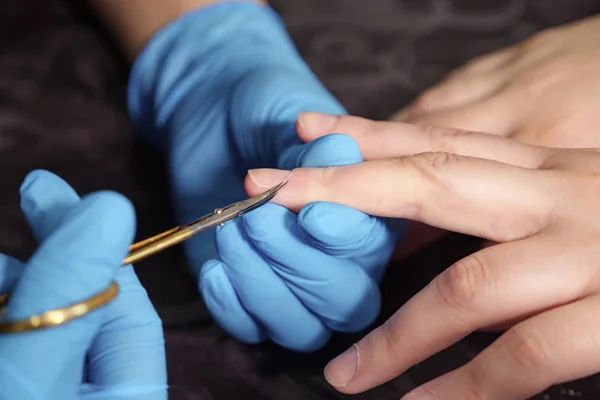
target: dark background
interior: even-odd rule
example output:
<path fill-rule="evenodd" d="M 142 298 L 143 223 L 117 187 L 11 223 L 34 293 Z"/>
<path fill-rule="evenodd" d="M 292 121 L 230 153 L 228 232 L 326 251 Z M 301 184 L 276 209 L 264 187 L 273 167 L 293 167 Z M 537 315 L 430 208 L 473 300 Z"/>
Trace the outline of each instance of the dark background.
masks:
<path fill-rule="evenodd" d="M 140 239 L 172 225 L 167 189 L 160 156 L 138 143 L 127 116 L 124 101 L 127 68 L 101 30 L 89 19 L 78 1 L 44 0 L 5 0 L 0 3 L 0 237 L 0 251 L 25 259 L 35 246 L 18 207 L 18 189 L 24 176 L 34 168 L 47 168 L 67 179 L 81 194 L 101 189 L 117 190 L 132 199 L 138 210 Z M 352 113 L 384 120 L 451 69 L 473 57 L 521 40 L 537 31 L 600 12 L 600 1 L 588 0 L 273 0 L 273 4 L 282 14 L 299 49 L 316 73 Z M 139 264 L 136 269 L 165 322 L 172 399 L 328 400 L 345 398 L 328 387 L 322 377 L 322 368 L 327 360 L 357 338 L 339 337 L 326 349 L 312 356 L 294 355 L 269 345 L 247 347 L 236 343 L 211 324 L 203 308 L 193 282 L 188 275 L 179 248 Z M 448 237 L 397 265 L 391 266 L 384 285 L 386 317 L 448 264 L 476 249 L 479 242 L 459 235 Z M 355 399 L 395 400 L 415 386 L 466 362 L 494 339 L 494 335 L 476 334 L 416 367 L 394 381 Z M 550 389 L 537 399 L 600 399 L 600 377 L 596 377 Z"/>

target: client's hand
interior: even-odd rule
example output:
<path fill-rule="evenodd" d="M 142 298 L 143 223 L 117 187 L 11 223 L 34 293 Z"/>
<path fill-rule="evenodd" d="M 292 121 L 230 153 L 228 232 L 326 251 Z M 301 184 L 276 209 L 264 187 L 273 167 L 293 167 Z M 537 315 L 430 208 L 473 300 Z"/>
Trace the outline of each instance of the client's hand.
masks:
<path fill-rule="evenodd" d="M 385 382 L 476 330 L 503 324 L 514 325 L 494 343 L 466 365 L 418 388 L 409 399 L 525 399 L 555 384 L 600 372 L 600 245 L 600 224 L 596 217 L 600 212 L 600 151 L 594 150 L 552 149 L 530 145 L 492 135 L 443 129 L 431 129 L 391 122 L 378 123 L 351 117 L 342 117 L 332 129 L 349 134 L 360 144 L 366 162 L 350 166 L 294 170 L 287 187 L 275 197 L 274 202 L 296 211 L 310 202 L 325 201 L 343 204 L 373 215 L 417 220 L 434 226 L 499 242 L 459 261 L 437 277 L 384 324 L 327 366 L 326 375 L 330 383 L 345 393 L 358 393 Z M 253 196 L 288 175 L 287 171 L 253 170 L 245 182 L 248 193 Z"/>
<path fill-rule="evenodd" d="M 139 399 L 150 400 L 167 398 L 164 344 L 161 322 L 131 266 L 121 267 L 121 261 L 127 253 L 135 230 L 135 214 L 129 202 L 114 193 L 95 193 L 80 199 L 70 186 L 55 175 L 38 170 L 27 177 L 21 188 L 21 205 L 40 247 L 26 264 L 0 254 L 0 293 L 13 292 L 7 307 L 7 320 L 20 320 L 51 309 L 61 308 L 81 301 L 103 291 L 116 279 L 120 292 L 111 303 L 80 318 L 57 327 L 35 331 L 0 335 L 0 399 Z"/>
<path fill-rule="evenodd" d="M 600 47 L 597 42 L 600 35 L 600 16 L 598 16 L 543 32 L 516 46 L 479 58 L 451 74 L 445 81 L 421 95 L 415 102 L 392 118 L 411 123 L 433 125 L 488 132 L 510 137 L 533 144 L 558 147 L 600 147 L 600 112 Z"/>

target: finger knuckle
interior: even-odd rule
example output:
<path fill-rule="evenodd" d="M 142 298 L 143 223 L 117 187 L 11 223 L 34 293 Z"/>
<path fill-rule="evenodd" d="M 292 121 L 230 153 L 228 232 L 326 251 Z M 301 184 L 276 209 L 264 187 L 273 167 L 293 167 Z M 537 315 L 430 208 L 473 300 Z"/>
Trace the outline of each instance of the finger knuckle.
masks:
<path fill-rule="evenodd" d="M 436 105 L 440 102 L 441 98 L 441 91 L 439 87 L 435 87 L 426 91 L 416 98 L 411 108 L 412 112 L 416 114 L 426 113 L 436 108 Z"/>
<path fill-rule="evenodd" d="M 337 175 L 336 172 L 336 167 L 325 167 L 321 168 L 316 168 L 311 170 L 315 175 L 315 181 L 320 182 L 321 186 L 326 187 L 334 183 Z"/>
<path fill-rule="evenodd" d="M 444 170 L 450 165 L 460 161 L 462 157 L 452 153 L 440 152 L 428 152 L 410 156 L 405 156 L 390 160 L 400 169 L 405 170 L 410 177 L 407 184 L 412 186 L 406 191 L 413 193 L 413 200 L 411 206 L 411 210 L 406 216 L 407 218 L 421 220 L 429 210 L 429 204 L 432 203 L 431 199 L 441 199 L 448 195 L 450 182 L 447 175 Z"/>
<path fill-rule="evenodd" d="M 488 279 L 489 272 L 489 268 L 483 260 L 476 253 L 457 262 L 441 274 L 437 282 L 437 290 L 442 301 L 451 308 L 462 313 L 467 310 L 471 310 L 477 306 L 478 300 L 485 290 Z"/>
<path fill-rule="evenodd" d="M 552 27 L 541 31 L 534 34 L 528 39 L 523 43 L 522 48 L 523 52 L 525 53 L 541 46 L 550 45 L 556 43 L 556 37 L 560 38 L 562 32 L 562 28 L 557 26 L 558 27 Z"/>
<path fill-rule="evenodd" d="M 455 153 L 457 146 L 462 139 L 469 135 L 469 132 L 460 129 L 446 128 L 442 128 L 429 125 L 423 127 L 423 134 L 427 141 L 430 149 L 433 151 L 440 152 Z"/>
<path fill-rule="evenodd" d="M 486 236 L 497 242 L 502 243 L 513 241 L 527 237 L 540 231 L 546 224 L 549 219 L 544 211 L 546 208 L 540 203 L 537 210 L 524 210 L 521 212 L 509 213 L 498 216 L 495 221 L 488 225 Z"/>
<path fill-rule="evenodd" d="M 424 184 L 424 189 L 429 193 L 425 194 L 430 197 L 443 196 L 448 190 L 447 186 L 448 184 L 445 178 L 444 170 L 453 164 L 461 161 L 462 157 L 452 153 L 446 152 L 427 152 L 411 156 L 401 157 L 397 160 L 403 168 L 407 168 L 415 174 L 415 181 Z"/>
<path fill-rule="evenodd" d="M 379 333 L 383 347 L 384 351 L 384 355 L 388 358 L 392 358 L 397 357 L 399 340 L 396 331 L 389 320 L 382 324 L 379 329 Z"/>
<path fill-rule="evenodd" d="M 515 365 L 521 372 L 534 371 L 538 372 L 546 366 L 549 362 L 549 346 L 547 337 L 541 330 L 533 329 L 528 329 L 517 326 L 507 332 L 505 338 L 506 348 Z"/>
<path fill-rule="evenodd" d="M 476 71 L 483 65 L 488 62 L 488 55 L 480 55 L 467 62 L 459 71 L 463 73 L 471 73 Z"/>
<path fill-rule="evenodd" d="M 468 364 L 460 370 L 461 392 L 461 400 L 479 400 L 485 398 L 487 394 L 484 389 L 485 388 L 484 375 L 478 370 L 471 367 L 472 366 Z"/>
<path fill-rule="evenodd" d="M 444 169 L 451 165 L 462 161 L 463 157 L 454 153 L 442 151 L 434 151 L 419 154 L 414 156 L 405 157 L 407 165 L 408 164 L 425 177 L 429 177 L 430 178 L 434 176 L 437 178 L 438 174 Z"/>

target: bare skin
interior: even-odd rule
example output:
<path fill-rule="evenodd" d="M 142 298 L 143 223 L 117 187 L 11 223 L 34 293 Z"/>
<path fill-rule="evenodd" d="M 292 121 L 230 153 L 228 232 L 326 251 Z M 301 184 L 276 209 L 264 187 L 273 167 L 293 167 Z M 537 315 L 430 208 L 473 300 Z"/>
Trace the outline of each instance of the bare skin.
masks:
<path fill-rule="evenodd" d="M 520 44 L 477 59 L 451 73 L 446 80 L 426 92 L 404 110 L 395 115 L 392 119 L 424 125 L 433 125 L 492 133 L 533 144 L 558 147 L 600 147 L 600 43 L 600 15 L 574 23 L 542 32 Z"/>
<path fill-rule="evenodd" d="M 333 132 L 348 134 L 358 142 L 365 159 L 364 163 L 341 167 L 295 169 L 287 186 L 273 200 L 295 211 L 316 200 L 340 203 L 373 215 L 413 220 L 442 229 L 485 238 L 498 244 L 481 250 L 457 262 L 436 278 L 386 322 L 328 365 L 325 372 L 328 381 L 340 392 L 352 394 L 362 392 L 388 381 L 476 330 L 519 320 L 493 344 L 467 364 L 416 389 L 407 400 L 452 400 L 456 399 L 519 400 L 529 398 L 552 385 L 585 377 L 600 371 L 600 286 L 599 248 L 600 224 L 595 216 L 600 213 L 600 150 L 538 147 L 495 135 L 444 128 L 427 128 L 395 122 L 376 122 L 354 117 L 324 117 L 314 113 L 300 116 L 299 135 L 305 142 Z M 290 171 L 252 170 L 245 181 L 248 195 L 255 195 L 288 176 Z"/>
<path fill-rule="evenodd" d="M 486 132 L 519 140 L 526 143 L 548 146 L 577 148 L 600 147 L 600 49 L 600 15 L 542 32 L 515 46 L 481 57 L 454 71 L 442 82 L 425 92 L 403 110 L 394 115 L 392 119 L 426 126 L 430 125 Z M 411 221 L 410 241 L 399 248 L 399 256 L 407 255 L 445 235 L 444 231 Z"/>
<path fill-rule="evenodd" d="M 173 20 L 190 11 L 218 3 L 219 0 L 97 0 L 88 0 L 88 4 L 97 14 L 111 32 L 128 58 L 133 61 L 151 37 L 159 30 Z M 255 0 L 259 3 L 267 4 L 266 0 Z"/>

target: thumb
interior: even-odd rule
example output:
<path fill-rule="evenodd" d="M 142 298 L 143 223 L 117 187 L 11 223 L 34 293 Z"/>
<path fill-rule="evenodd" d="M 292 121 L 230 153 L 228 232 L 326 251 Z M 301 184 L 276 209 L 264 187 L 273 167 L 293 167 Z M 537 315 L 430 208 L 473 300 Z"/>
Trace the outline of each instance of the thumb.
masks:
<path fill-rule="evenodd" d="M 88 196 L 74 206 L 65 216 L 64 221 L 42 244 L 26 265 L 24 272 L 11 297 L 8 307 L 7 320 L 20 320 L 51 309 L 61 308 L 81 301 L 105 290 L 110 285 L 133 238 L 135 221 L 134 211 L 130 203 L 121 196 L 113 193 L 103 192 Z M 0 337 L 0 355 L 5 369 L 9 368 L 20 375 L 20 379 L 1 383 L 4 388 L 12 387 L 17 394 L 26 390 L 41 395 L 45 398 L 75 398 L 82 375 L 84 358 L 94 336 L 102 321 L 102 310 L 97 310 L 64 325 L 48 329 Z"/>
<path fill-rule="evenodd" d="M 354 164 L 362 161 L 362 157 L 360 149 L 356 141 L 349 136 L 341 134 L 328 134 L 308 143 L 292 146 L 283 152 L 280 158 L 279 164 L 281 169 L 291 169 L 299 167 L 311 167 L 313 168 Z"/>

